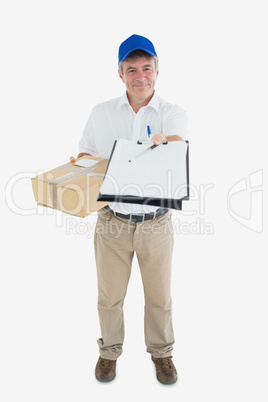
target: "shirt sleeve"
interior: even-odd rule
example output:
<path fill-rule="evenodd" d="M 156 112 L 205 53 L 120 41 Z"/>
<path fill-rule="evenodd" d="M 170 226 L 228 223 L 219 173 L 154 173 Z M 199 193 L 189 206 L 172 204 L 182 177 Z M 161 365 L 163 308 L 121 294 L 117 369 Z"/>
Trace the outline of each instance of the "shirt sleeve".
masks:
<path fill-rule="evenodd" d="M 87 153 L 93 156 L 99 156 L 96 147 L 95 141 L 94 120 L 94 116 L 93 111 L 92 111 L 88 119 L 85 127 L 83 133 L 81 140 L 79 142 L 79 153 Z"/>
<path fill-rule="evenodd" d="M 183 109 L 176 105 L 173 105 L 168 111 L 165 115 L 163 121 L 163 130 L 162 134 L 166 136 L 177 135 L 178 135 L 183 139 L 185 139 L 187 135 L 187 117 L 186 113 Z"/>

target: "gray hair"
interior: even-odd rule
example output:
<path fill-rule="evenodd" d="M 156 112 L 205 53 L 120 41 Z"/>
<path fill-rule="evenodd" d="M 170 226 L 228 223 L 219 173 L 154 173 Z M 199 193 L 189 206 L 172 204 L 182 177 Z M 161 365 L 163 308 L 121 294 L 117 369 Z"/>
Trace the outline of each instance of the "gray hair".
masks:
<path fill-rule="evenodd" d="M 121 60 L 118 65 L 118 68 L 121 75 L 123 75 L 123 63 Z M 158 62 L 159 60 L 157 56 L 152 56 L 154 59 L 155 67 L 156 72 L 157 70 Z"/>

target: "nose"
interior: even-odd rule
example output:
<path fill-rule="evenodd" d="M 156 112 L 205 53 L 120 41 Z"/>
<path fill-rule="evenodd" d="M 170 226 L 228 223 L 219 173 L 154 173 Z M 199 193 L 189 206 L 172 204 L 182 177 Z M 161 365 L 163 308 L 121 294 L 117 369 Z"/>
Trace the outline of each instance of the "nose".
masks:
<path fill-rule="evenodd" d="M 137 70 L 136 80 L 137 79 L 140 81 L 144 81 L 146 80 L 145 73 L 142 69 L 141 70 Z"/>

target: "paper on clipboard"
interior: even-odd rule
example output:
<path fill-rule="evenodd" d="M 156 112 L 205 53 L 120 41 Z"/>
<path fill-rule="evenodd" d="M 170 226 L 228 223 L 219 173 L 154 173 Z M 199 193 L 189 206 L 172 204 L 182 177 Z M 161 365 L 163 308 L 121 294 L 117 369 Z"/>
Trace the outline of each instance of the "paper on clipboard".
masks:
<path fill-rule="evenodd" d="M 176 141 L 161 145 L 147 152 L 141 158 L 134 158 L 148 148 L 149 144 L 139 144 L 135 141 L 121 139 L 116 142 L 109 163 L 105 177 L 100 188 L 99 200 L 107 197 L 111 199 L 120 197 L 120 201 L 127 202 L 127 197 L 136 197 L 144 200 L 147 197 L 159 199 L 187 199 L 189 192 L 188 173 L 186 160 L 186 156 L 188 149 L 188 142 L 182 141 Z M 134 160 L 130 164 L 129 160 Z"/>

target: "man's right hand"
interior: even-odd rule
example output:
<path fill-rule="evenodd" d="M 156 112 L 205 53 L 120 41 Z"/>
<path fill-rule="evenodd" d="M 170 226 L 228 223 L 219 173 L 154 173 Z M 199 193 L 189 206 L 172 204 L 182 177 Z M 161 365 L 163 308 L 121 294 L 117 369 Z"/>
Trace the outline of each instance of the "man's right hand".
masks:
<path fill-rule="evenodd" d="M 72 155 L 70 158 L 70 163 L 74 163 L 76 160 Z"/>

